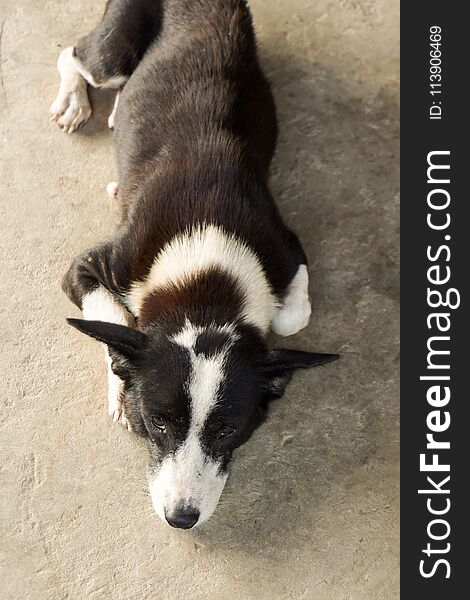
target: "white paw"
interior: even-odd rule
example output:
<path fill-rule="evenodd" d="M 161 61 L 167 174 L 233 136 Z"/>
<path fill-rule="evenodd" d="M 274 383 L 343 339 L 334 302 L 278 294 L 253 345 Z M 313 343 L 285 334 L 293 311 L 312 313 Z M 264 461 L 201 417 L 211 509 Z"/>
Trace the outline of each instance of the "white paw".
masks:
<path fill-rule="evenodd" d="M 278 310 L 272 322 L 271 327 L 274 333 L 283 336 L 289 336 L 296 333 L 308 325 L 312 311 L 308 293 L 308 273 L 306 265 L 300 265 L 294 278 L 288 287 L 287 292 L 282 305 Z"/>
<path fill-rule="evenodd" d="M 122 401 L 122 397 L 124 392 L 124 385 L 122 380 L 113 373 L 110 366 L 111 361 L 108 357 L 108 412 L 114 422 L 118 422 L 131 432 L 132 428 L 124 413 Z"/>
<path fill-rule="evenodd" d="M 307 326 L 309 322 L 311 313 L 311 305 L 308 296 L 300 303 L 294 305 L 286 304 L 279 310 L 272 323 L 272 328 L 273 332 L 284 337 L 293 335 Z"/>
<path fill-rule="evenodd" d="M 79 88 L 67 94 L 60 92 L 50 108 L 50 115 L 51 121 L 55 121 L 60 128 L 64 130 L 64 132 L 71 133 L 88 120 L 92 113 L 91 107 L 86 90 L 86 88 Z"/>
<path fill-rule="evenodd" d="M 110 199 L 113 199 L 117 197 L 119 186 L 118 187 L 118 182 L 114 181 L 109 183 L 108 183 L 106 187 L 106 191 Z"/>
<path fill-rule="evenodd" d="M 108 408 L 109 414 L 113 421 L 113 422 L 118 423 L 118 422 L 124 427 L 128 429 L 128 431 L 132 431 L 132 428 L 123 411 L 123 406 L 121 401 L 117 402 L 117 403 L 113 401 L 108 403 Z"/>

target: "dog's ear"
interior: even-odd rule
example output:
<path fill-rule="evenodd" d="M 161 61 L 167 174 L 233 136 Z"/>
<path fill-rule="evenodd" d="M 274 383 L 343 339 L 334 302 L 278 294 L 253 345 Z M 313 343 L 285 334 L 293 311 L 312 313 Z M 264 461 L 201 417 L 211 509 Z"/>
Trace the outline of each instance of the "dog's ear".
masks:
<path fill-rule="evenodd" d="M 140 356 L 146 345 L 146 338 L 145 334 L 137 330 L 122 325 L 100 321 L 96 321 L 68 318 L 67 322 L 80 331 L 107 345 L 109 349 L 128 359 L 132 359 Z"/>
<path fill-rule="evenodd" d="M 318 366 L 339 359 L 339 354 L 331 354 L 315 353 L 285 349 L 277 349 L 267 353 L 261 362 L 259 367 L 263 378 L 263 382 L 266 392 L 267 400 L 279 398 L 283 395 L 286 387 L 292 377 L 294 371 L 300 368 L 309 368 Z"/>

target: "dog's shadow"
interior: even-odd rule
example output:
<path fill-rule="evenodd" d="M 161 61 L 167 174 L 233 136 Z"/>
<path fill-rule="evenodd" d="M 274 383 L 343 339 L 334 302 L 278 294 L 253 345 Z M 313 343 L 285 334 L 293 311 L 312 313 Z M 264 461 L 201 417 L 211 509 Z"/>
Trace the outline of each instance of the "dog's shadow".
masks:
<path fill-rule="evenodd" d="M 322 512 L 333 489 L 340 489 L 387 441 L 387 431 L 378 398 L 384 405 L 396 396 L 392 384 L 397 361 L 397 346 L 391 341 L 374 348 L 376 340 L 390 340 L 397 334 L 398 300 L 398 211 L 394 194 L 398 180 L 398 123 L 396 102 L 384 93 L 368 103 L 353 98 L 333 74 L 306 61 L 265 48 L 262 54 L 262 64 L 272 84 L 277 106 L 280 134 L 276 156 L 272 165 L 271 188 L 283 216 L 300 238 L 310 262 L 313 317 L 309 327 L 292 339 L 271 338 L 271 345 L 341 353 L 341 361 L 296 375 L 283 398 L 271 405 L 268 418 L 251 440 L 235 453 L 232 472 L 214 516 L 207 523 L 188 534 L 197 545 L 223 547 L 282 560 L 293 548 L 283 542 L 288 528 L 300 545 L 313 542 L 318 514 Z M 81 132 L 85 135 L 101 134 L 107 127 L 107 118 L 112 109 L 114 91 L 92 93 L 94 116 Z M 388 306 L 388 316 L 383 314 L 384 303 Z M 380 325 L 373 324 L 380 312 Z"/>
<path fill-rule="evenodd" d="M 107 131 L 111 136 L 111 132 L 108 127 L 108 118 L 112 111 L 117 90 L 111 89 L 98 89 L 88 86 L 88 90 L 93 111 L 90 119 L 83 127 L 78 130 L 79 134 L 88 137 L 94 137 L 104 135 Z"/>
<path fill-rule="evenodd" d="M 331 492 L 363 468 L 378 449 L 387 445 L 387 425 L 377 404 L 378 394 L 386 405 L 396 397 L 389 380 L 397 373 L 398 347 L 391 338 L 398 334 L 398 214 L 396 192 L 398 183 L 398 106 L 384 93 L 368 104 L 352 99 L 333 75 L 309 64 L 266 49 L 261 61 L 271 82 L 277 105 L 280 137 L 272 169 L 271 188 L 285 220 L 300 237 L 310 262 L 313 316 L 309 327 L 292 339 L 271 338 L 271 345 L 340 353 L 342 360 L 317 369 L 297 374 L 281 400 L 272 403 L 267 421 L 235 455 L 232 472 L 214 517 L 191 535 L 202 545 L 230 547 L 248 554 L 258 554 L 280 560 L 295 549 L 284 543 L 287 528 L 300 545 L 313 543 L 318 515 L 327 504 Z M 391 313 L 374 328 L 373 321 L 381 313 L 386 302 Z M 385 335 L 390 343 L 377 349 L 372 346 Z M 387 381 L 388 397 L 382 393 Z M 371 327 L 361 324 L 366 318 Z"/>

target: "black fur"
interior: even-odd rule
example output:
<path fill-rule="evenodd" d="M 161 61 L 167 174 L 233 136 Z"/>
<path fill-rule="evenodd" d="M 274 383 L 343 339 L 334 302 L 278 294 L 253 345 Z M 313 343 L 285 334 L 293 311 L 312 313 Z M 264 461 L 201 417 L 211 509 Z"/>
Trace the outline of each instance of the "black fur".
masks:
<path fill-rule="evenodd" d="M 214 223 L 245 242 L 259 257 L 275 296 L 281 301 L 299 266 L 308 262 L 295 234 L 284 225 L 267 186 L 268 169 L 275 149 L 277 130 L 275 108 L 270 88 L 259 66 L 251 18 L 244 0 L 109 0 L 102 22 L 78 43 L 74 53 L 99 85 L 116 76 L 129 76 L 118 105 L 114 133 L 119 175 L 119 199 L 122 209 L 121 223 L 111 240 L 85 252 L 74 260 L 63 282 L 64 291 L 79 308 L 85 295 L 102 284 L 120 303 L 133 282 L 144 279 L 161 248 L 176 235 L 199 224 Z M 125 383 L 124 411 L 135 432 L 150 439 L 153 465 L 177 448 L 189 430 L 190 402 L 185 384 L 190 367 L 189 352 L 170 340 L 189 316 L 190 321 L 207 329 L 196 338 L 195 355 L 213 356 L 230 341 L 220 398 L 204 426 L 203 442 L 206 453 L 226 467 L 233 450 L 247 439 L 262 420 L 268 400 L 281 396 L 295 369 L 315 366 L 338 357 L 290 351 L 268 351 L 259 330 L 237 321 L 243 298 L 234 280 L 216 268 L 197 275 L 184 288 L 167 288 L 145 298 L 135 331 L 119 325 L 72 319 L 68 323 L 108 345 L 114 371 Z M 237 324 L 237 338 L 234 342 L 214 325 Z"/>
<path fill-rule="evenodd" d="M 282 298 L 299 265 L 308 262 L 297 238 L 283 223 L 267 187 L 268 168 L 274 151 L 277 132 L 275 109 L 270 88 L 259 66 L 250 14 L 243 0 L 169 0 L 165 2 L 137 0 L 110 0 L 101 24 L 78 44 L 76 51 L 86 68 L 100 81 L 104 76 L 131 75 L 123 90 L 117 111 L 114 135 L 118 164 L 122 223 L 112 241 L 90 251 L 75 261 L 63 285 L 70 298 L 79 306 L 81 298 L 96 280 L 117 294 L 126 290 L 132 281 L 145 277 L 155 256 L 166 242 L 188 227 L 205 221 L 217 224 L 247 242 L 260 258 L 276 295 Z M 147 35 L 140 35 L 140 26 Z M 155 36 L 149 41 L 149 31 Z"/>
<path fill-rule="evenodd" d="M 158 460 L 177 449 L 178 445 L 184 440 L 190 424 L 190 399 L 185 385 L 190 373 L 189 352 L 171 341 L 169 334 L 175 330 L 171 323 L 149 328 L 146 333 L 116 324 L 76 319 L 68 319 L 69 324 L 107 345 L 113 362 L 113 371 L 125 382 L 126 394 L 124 399 L 126 415 L 136 433 L 152 440 L 158 449 Z M 317 366 L 335 360 L 339 356 L 331 354 L 320 354 L 288 350 L 274 350 L 269 353 L 254 328 L 244 326 L 239 330 L 242 335 L 230 348 L 225 365 L 225 377 L 216 406 L 209 415 L 204 427 L 204 447 L 208 455 L 219 460 L 226 466 L 234 449 L 248 439 L 253 431 L 263 420 L 268 401 L 280 397 L 296 369 Z M 198 336 L 195 347 L 195 352 L 210 358 L 216 349 L 220 350 L 230 339 L 217 331 L 209 328 Z M 167 429 L 165 436 L 159 435 L 152 420 L 156 414 L 164 421 Z M 229 436 L 219 437 L 217 432 L 228 425 L 232 430 Z"/>

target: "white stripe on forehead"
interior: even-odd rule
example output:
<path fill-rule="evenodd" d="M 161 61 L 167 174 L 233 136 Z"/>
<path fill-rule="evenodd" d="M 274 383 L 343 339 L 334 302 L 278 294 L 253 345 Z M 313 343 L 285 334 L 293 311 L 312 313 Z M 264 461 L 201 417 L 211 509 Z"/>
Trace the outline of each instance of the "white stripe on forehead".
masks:
<path fill-rule="evenodd" d="M 228 344 L 232 343 L 238 340 L 239 336 L 236 332 L 236 329 L 234 325 L 230 323 L 223 325 L 214 324 L 205 327 L 193 325 L 187 318 L 183 329 L 178 333 L 172 336 L 171 340 L 181 346 L 190 350 L 194 350 L 198 336 L 205 332 L 214 332 L 224 334 L 229 337 Z"/>
<path fill-rule="evenodd" d="M 191 401 L 191 409 L 190 428 L 188 436 L 197 435 L 202 428 L 210 412 L 217 402 L 217 394 L 224 375 L 224 366 L 227 353 L 230 347 L 238 338 L 233 326 L 229 324 L 222 326 L 213 326 L 206 328 L 194 325 L 187 320 L 182 330 L 170 338 L 177 344 L 187 349 L 190 353 L 191 365 L 191 374 L 188 383 L 188 390 Z M 212 331 L 224 334 L 228 334 L 229 338 L 218 353 L 208 357 L 203 354 L 196 354 L 195 347 L 198 335 L 206 331 Z"/>
<path fill-rule="evenodd" d="M 243 297 L 242 315 L 247 322 L 259 328 L 264 333 L 268 330 L 276 307 L 276 301 L 259 259 L 253 250 L 245 243 L 232 234 L 227 233 L 220 227 L 213 225 L 197 226 L 176 236 L 164 247 L 155 259 L 146 280 L 133 284 L 126 298 L 126 302 L 133 314 L 139 316 L 144 299 L 157 288 L 171 285 L 182 286 L 196 275 L 204 272 L 211 268 L 219 268 L 233 278 L 240 287 Z"/>

